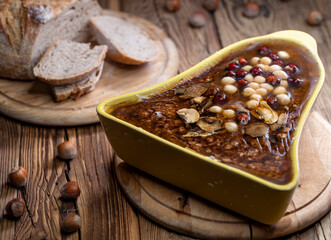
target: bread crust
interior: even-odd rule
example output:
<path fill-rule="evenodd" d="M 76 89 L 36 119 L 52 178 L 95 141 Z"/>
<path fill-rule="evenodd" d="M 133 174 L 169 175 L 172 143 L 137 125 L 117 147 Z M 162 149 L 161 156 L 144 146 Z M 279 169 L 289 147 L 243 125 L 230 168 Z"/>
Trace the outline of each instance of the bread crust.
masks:
<path fill-rule="evenodd" d="M 92 91 L 95 87 L 100 78 L 100 77 L 102 73 L 104 62 L 102 62 L 100 66 L 94 71 L 92 72 L 82 80 L 79 82 L 65 86 L 52 86 L 52 91 L 54 99 L 57 102 L 65 100 L 69 98 L 76 100 L 81 96 L 87 93 Z M 66 87 L 67 89 L 66 91 L 61 93 L 57 93 L 57 91 L 62 87 Z"/>
<path fill-rule="evenodd" d="M 40 38 L 37 44 L 38 37 L 43 32 L 47 31 L 48 28 L 52 28 L 53 22 L 61 22 L 61 20 L 70 10 L 73 15 L 75 11 L 80 11 L 74 6 L 85 6 L 89 9 L 92 16 L 101 15 L 102 11 L 96 0 L 11 0 L 7 0 L 0 4 L 0 51 L 2 55 L 0 59 L 0 77 L 25 80 L 35 79 L 33 72 L 33 68 L 50 44 L 38 44 L 44 40 Z M 84 18 L 81 28 L 77 30 L 77 34 L 85 28 L 86 33 L 88 33 L 88 18 L 92 17 L 87 14 Z M 61 38 L 61 36 L 51 35 L 47 41 L 51 43 L 57 38 Z M 70 26 L 70 22 L 68 22 L 68 29 Z"/>

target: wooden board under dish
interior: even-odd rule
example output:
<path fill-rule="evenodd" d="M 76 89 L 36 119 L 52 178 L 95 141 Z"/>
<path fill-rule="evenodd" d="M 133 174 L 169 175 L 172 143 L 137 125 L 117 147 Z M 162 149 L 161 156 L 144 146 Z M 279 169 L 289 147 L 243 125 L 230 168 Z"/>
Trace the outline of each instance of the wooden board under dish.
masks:
<path fill-rule="evenodd" d="M 331 163 L 329 159 L 331 152 L 331 126 L 319 113 L 313 112 L 307 120 L 302 132 L 299 145 L 299 162 L 300 174 L 298 186 L 283 218 L 274 225 L 266 225 L 255 222 L 182 190 L 161 181 L 130 166 L 117 157 L 115 163 L 116 175 L 123 190 L 134 205 L 148 217 L 162 225 L 175 231 L 194 237 L 209 239 L 229 238 L 236 239 L 260 239 L 280 237 L 296 232 L 308 226 L 323 217 L 331 208 Z"/>
<path fill-rule="evenodd" d="M 94 90 L 75 101 L 71 99 L 57 103 L 53 101 L 48 85 L 37 81 L 16 81 L 4 79 L 0 79 L 0 113 L 22 121 L 37 124 L 52 126 L 74 126 L 94 123 L 99 122 L 96 112 L 96 106 L 101 102 L 109 98 L 132 92 L 160 83 L 177 74 L 179 62 L 177 50 L 175 45 L 171 39 L 159 28 L 147 20 L 125 13 L 106 10 L 103 13 L 114 15 L 140 26 L 154 38 L 161 50 L 157 59 L 152 62 L 139 66 L 129 66 L 112 62 L 108 59 L 105 63 L 102 75 Z"/>

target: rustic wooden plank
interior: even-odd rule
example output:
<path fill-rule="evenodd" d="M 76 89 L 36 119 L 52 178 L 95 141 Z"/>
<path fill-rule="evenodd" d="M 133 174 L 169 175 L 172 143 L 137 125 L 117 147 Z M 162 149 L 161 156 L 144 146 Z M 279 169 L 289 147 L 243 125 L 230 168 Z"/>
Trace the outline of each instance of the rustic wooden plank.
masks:
<path fill-rule="evenodd" d="M 163 240 L 188 240 L 195 239 L 166 229 L 151 221 L 142 215 L 139 215 L 140 230 L 142 234 L 142 238 L 140 239 L 147 240 L 156 240 L 154 239 Z"/>
<path fill-rule="evenodd" d="M 151 1 L 127 0 L 120 4 L 124 7 L 120 10 L 131 13 L 143 18 L 147 19 L 163 29 L 176 44 L 179 54 L 180 64 L 179 71 L 181 72 L 196 64 L 219 49 L 220 47 L 217 36 L 214 30 L 214 26 L 211 15 L 206 11 L 203 8 L 200 1 L 193 1 L 185 0 L 181 1 L 181 7 L 179 11 L 172 13 L 167 12 L 164 7 L 164 1 Z M 188 20 L 190 16 L 194 11 L 201 11 L 205 13 L 207 20 L 207 24 L 204 28 L 196 29 L 189 27 Z"/>
<path fill-rule="evenodd" d="M 120 1 L 118 0 L 98 0 L 99 3 L 102 8 L 107 9 L 108 9 L 116 11 L 120 11 Z"/>
<path fill-rule="evenodd" d="M 321 219 L 315 226 L 320 226 L 319 228 L 318 235 L 320 236 L 324 236 L 325 239 L 327 239 L 331 237 L 331 212 L 329 212 L 326 216 Z"/>
<path fill-rule="evenodd" d="M 125 199 L 118 185 L 112 165 L 113 152 L 100 125 L 93 125 L 76 129 L 72 128 L 68 128 L 68 137 L 70 141 L 77 145 L 78 157 L 70 162 L 69 180 L 77 180 L 81 188 L 81 194 L 77 201 L 77 208 L 82 221 L 82 226 L 80 230 L 82 239 L 139 239 L 138 219 L 132 208 Z"/>
<path fill-rule="evenodd" d="M 64 130 L 22 125 L 21 143 L 20 152 L 20 164 L 24 166 L 29 173 L 29 179 L 24 196 L 29 210 L 29 214 L 17 223 L 16 234 L 18 239 L 26 239 L 28 235 L 30 238 L 39 239 L 45 238 L 58 239 L 61 237 L 60 224 L 60 212 L 59 210 L 61 203 L 58 199 L 59 197 L 59 189 L 66 181 L 65 172 L 67 167 L 65 162 L 61 161 L 56 158 L 56 147 L 64 138 Z"/>
<path fill-rule="evenodd" d="M 15 122 L 4 117 L 0 115 L 0 148 L 1 152 L 0 157 L 0 218 L 0 239 L 13 239 L 15 235 L 15 229 L 16 225 L 15 221 L 10 220 L 6 219 L 3 215 L 3 210 L 8 202 L 14 198 L 19 196 L 19 191 L 12 187 L 7 184 L 7 176 L 9 171 L 16 166 L 19 165 L 21 127 L 19 123 Z"/>

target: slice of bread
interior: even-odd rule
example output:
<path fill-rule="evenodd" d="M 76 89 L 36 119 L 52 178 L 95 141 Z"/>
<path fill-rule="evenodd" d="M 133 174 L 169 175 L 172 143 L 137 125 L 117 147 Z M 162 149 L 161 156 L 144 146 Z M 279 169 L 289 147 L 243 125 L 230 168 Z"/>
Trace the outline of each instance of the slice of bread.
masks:
<path fill-rule="evenodd" d="M 75 83 L 62 86 L 58 86 L 52 85 L 52 91 L 55 101 L 59 102 L 69 98 L 69 97 L 74 100 L 78 99 L 81 95 L 85 94 L 92 91 L 95 87 L 100 78 L 101 74 L 102 74 L 103 66 L 103 62 L 98 69 L 92 72 L 82 80 L 78 82 Z"/>
<path fill-rule="evenodd" d="M 154 40 L 142 29 L 138 25 L 134 25 L 120 18 L 111 16 L 99 16 L 90 18 L 91 29 L 99 44 L 104 44 L 108 46 L 108 57 L 114 61 L 121 63 L 135 65 L 139 65 L 148 62 L 153 61 L 159 54 L 160 49 Z"/>
<path fill-rule="evenodd" d="M 89 43 L 81 43 L 64 40 L 59 40 L 54 42 L 34 69 L 35 76 L 42 81 L 52 85 L 63 85 L 75 83 L 84 79 L 101 66 L 106 55 L 107 49 L 107 45 L 95 46 L 93 49 Z"/>

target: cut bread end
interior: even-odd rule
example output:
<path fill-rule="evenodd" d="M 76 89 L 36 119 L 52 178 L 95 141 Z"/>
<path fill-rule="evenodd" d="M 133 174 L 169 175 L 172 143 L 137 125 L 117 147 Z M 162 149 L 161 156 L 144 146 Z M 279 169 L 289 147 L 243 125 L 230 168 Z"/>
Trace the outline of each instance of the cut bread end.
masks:
<path fill-rule="evenodd" d="M 158 56 L 160 52 L 160 49 L 156 42 L 140 27 L 120 18 L 112 16 L 98 16 L 90 18 L 90 25 L 93 33 L 99 44 L 104 44 L 108 46 L 108 57 L 114 61 L 121 63 L 133 65 L 138 65 L 155 60 Z"/>
<path fill-rule="evenodd" d="M 57 102 L 65 100 L 69 98 L 76 100 L 81 96 L 93 90 L 99 80 L 102 73 L 104 63 L 102 63 L 99 67 L 99 68 L 92 72 L 82 80 L 78 82 L 75 83 L 62 86 L 52 86 L 52 91 L 54 99 Z"/>
<path fill-rule="evenodd" d="M 35 76 L 42 81 L 52 85 L 63 85 L 75 83 L 85 79 L 92 72 L 96 71 L 103 62 L 108 48 L 104 45 L 91 47 L 90 43 L 81 43 L 63 40 L 58 40 L 53 42 L 52 46 L 49 48 L 34 69 Z"/>

